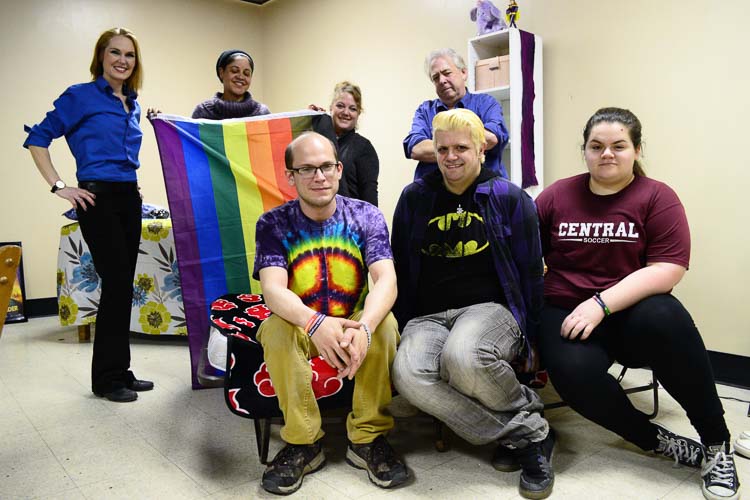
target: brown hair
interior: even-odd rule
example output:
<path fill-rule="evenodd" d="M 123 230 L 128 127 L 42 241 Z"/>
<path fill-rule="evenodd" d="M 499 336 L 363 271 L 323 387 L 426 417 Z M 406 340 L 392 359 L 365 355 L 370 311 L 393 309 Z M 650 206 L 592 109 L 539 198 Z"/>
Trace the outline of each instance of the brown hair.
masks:
<path fill-rule="evenodd" d="M 143 72 L 139 45 L 136 37 L 129 29 L 121 27 L 116 27 L 105 31 L 100 35 L 94 49 L 90 70 L 93 81 L 103 75 L 103 68 L 102 59 L 104 51 L 114 36 L 123 36 L 131 40 L 134 46 L 136 57 L 136 63 L 131 75 L 123 84 L 130 90 L 137 91 L 141 88 L 143 80 Z"/>

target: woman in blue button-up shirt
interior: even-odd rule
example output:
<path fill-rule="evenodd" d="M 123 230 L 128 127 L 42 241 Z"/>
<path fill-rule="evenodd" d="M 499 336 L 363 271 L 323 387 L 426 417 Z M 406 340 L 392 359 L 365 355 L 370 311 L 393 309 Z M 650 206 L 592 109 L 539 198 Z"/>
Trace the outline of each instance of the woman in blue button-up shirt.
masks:
<path fill-rule="evenodd" d="M 96 270 L 102 281 L 102 291 L 97 314 L 92 366 L 92 392 L 117 403 L 137 400 L 136 391 L 153 389 L 153 382 L 136 379 L 130 369 L 129 331 L 133 281 L 141 233 L 141 200 L 138 190 L 136 171 L 142 135 L 139 125 L 141 110 L 136 98 L 143 76 L 138 43 L 133 33 L 124 28 L 113 28 L 102 33 L 97 42 L 90 67 L 92 82 L 70 86 L 54 103 L 54 109 L 48 113 L 42 122 L 27 130 L 29 134 L 23 146 L 28 148 L 37 167 L 54 194 L 69 201 L 76 209 L 82 233 L 91 253 Z M 63 181 L 53 165 L 48 148 L 51 141 L 64 135 L 76 162 L 78 187 L 68 185 Z"/>

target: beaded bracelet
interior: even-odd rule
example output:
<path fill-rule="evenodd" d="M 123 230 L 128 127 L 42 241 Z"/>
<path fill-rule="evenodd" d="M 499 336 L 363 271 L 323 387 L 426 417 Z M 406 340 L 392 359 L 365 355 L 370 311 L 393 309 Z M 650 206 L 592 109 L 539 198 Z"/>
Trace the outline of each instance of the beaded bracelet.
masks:
<path fill-rule="evenodd" d="M 367 336 L 367 345 L 368 349 L 370 348 L 372 335 L 370 328 L 364 323 L 361 323 L 361 327 L 365 332 Z"/>
<path fill-rule="evenodd" d="M 602 309 L 604 311 L 605 317 L 610 315 L 611 311 L 610 310 L 601 297 L 600 293 L 596 292 L 593 298 L 598 304 Z"/>

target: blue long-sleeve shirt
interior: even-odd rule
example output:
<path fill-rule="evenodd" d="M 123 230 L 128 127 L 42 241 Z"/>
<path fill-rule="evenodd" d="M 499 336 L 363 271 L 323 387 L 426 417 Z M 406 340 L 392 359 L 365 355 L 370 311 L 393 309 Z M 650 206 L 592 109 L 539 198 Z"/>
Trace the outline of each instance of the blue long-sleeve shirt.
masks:
<path fill-rule="evenodd" d="M 509 136 L 503 117 L 502 105 L 492 97 L 486 94 L 473 94 L 467 91 L 463 98 L 457 102 L 455 108 L 466 108 L 477 114 L 483 123 L 486 130 L 492 133 L 497 137 L 498 143 L 495 147 L 486 151 L 484 167 L 508 179 L 506 170 L 502 162 L 502 153 L 508 142 Z M 432 121 L 436 114 L 448 109 L 439 98 L 422 102 L 415 112 L 410 133 L 406 137 L 403 142 L 404 151 L 406 158 L 411 158 L 412 149 L 420 142 L 433 139 L 432 128 Z M 437 164 L 419 161 L 415 173 L 415 180 L 437 170 Z"/>
<path fill-rule="evenodd" d="M 138 157 L 143 135 L 139 125 L 141 111 L 135 91 L 126 92 L 126 99 L 130 112 L 125 110 L 121 101 L 103 77 L 99 77 L 95 81 L 71 86 L 53 103 L 54 109 L 48 113 L 41 123 L 25 129 L 29 134 L 23 146 L 49 147 L 51 141 L 64 135 L 71 151 L 76 160 L 78 181 L 133 182 L 137 180 L 136 169 L 140 166 Z"/>

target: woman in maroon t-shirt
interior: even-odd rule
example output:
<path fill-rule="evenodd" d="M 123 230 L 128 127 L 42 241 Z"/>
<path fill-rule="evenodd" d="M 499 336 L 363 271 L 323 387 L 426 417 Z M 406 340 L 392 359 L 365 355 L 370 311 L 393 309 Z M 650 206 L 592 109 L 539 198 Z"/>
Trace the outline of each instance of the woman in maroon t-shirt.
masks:
<path fill-rule="evenodd" d="M 689 313 L 670 292 L 682 278 L 689 264 L 690 236 L 684 209 L 674 191 L 663 183 L 647 178 L 639 162 L 641 150 L 641 123 L 630 111 L 618 108 L 600 108 L 585 126 L 583 151 L 588 173 L 557 181 L 537 198 L 542 244 L 548 272 L 545 278 L 545 302 L 538 342 L 542 359 L 559 394 L 575 411 L 644 449 L 696 468 L 705 463 L 702 489 L 706 498 L 737 498 L 739 484 L 730 447 L 730 438 L 705 347 Z M 687 412 L 703 443 L 677 435 L 655 423 L 634 407 L 619 384 L 607 371 L 614 360 L 628 367 L 651 367 L 660 382 Z"/>

